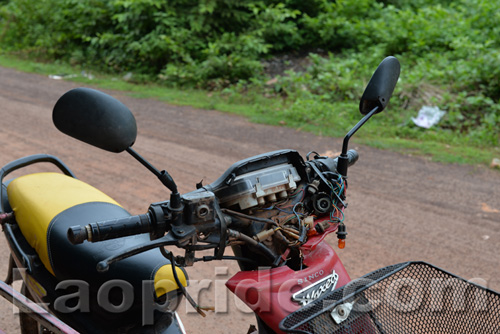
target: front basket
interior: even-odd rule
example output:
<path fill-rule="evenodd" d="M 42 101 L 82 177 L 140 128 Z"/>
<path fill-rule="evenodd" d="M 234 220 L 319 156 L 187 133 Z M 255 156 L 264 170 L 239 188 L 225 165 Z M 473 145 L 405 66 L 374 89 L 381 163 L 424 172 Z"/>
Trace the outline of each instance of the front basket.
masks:
<path fill-rule="evenodd" d="M 500 333 L 500 294 L 451 274 L 425 262 L 407 262 L 379 269 L 356 280 L 343 287 L 333 291 L 312 303 L 287 316 L 280 324 L 281 330 L 292 333 L 336 333 L 341 334 L 414 333 L 447 333 L 451 334 L 464 333 Z"/>

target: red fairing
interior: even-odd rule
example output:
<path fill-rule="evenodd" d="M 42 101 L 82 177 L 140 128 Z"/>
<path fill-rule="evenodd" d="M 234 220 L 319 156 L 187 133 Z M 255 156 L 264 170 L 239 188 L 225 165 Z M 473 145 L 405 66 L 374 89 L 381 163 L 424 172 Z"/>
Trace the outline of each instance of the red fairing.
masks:
<path fill-rule="evenodd" d="M 279 323 L 286 316 L 301 307 L 299 303 L 292 300 L 292 296 L 299 291 L 331 275 L 334 270 L 338 277 L 336 285 L 329 282 L 318 285 L 331 291 L 348 283 L 350 279 L 342 263 L 333 248 L 325 242 L 320 242 L 314 237 L 311 244 L 308 242 L 301 248 L 304 254 L 304 264 L 306 268 L 299 271 L 295 271 L 286 266 L 270 269 L 239 272 L 226 282 L 226 286 L 257 314 L 265 323 L 278 333 L 282 333 L 279 329 Z"/>

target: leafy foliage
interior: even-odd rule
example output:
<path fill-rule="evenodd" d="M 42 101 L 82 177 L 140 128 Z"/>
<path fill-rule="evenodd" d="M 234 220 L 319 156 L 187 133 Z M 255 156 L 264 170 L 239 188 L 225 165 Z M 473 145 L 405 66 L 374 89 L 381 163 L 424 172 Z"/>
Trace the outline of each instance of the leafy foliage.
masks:
<path fill-rule="evenodd" d="M 499 0 L 438 0 L 280 0 L 174 0 L 170 1 L 148 0 L 0 0 L 0 45 L 4 50 L 27 53 L 43 60 L 59 60 L 76 65 L 118 73 L 132 72 L 141 77 L 175 86 L 188 86 L 242 93 L 250 91 L 283 99 L 284 106 L 278 116 L 297 122 L 331 122 L 335 127 L 342 112 L 336 103 L 351 103 L 347 109 L 355 109 L 355 103 L 374 68 L 387 55 L 396 55 L 402 63 L 402 76 L 390 104 L 400 112 L 392 116 L 394 135 L 418 139 L 431 135 L 412 126 L 408 110 L 414 115 L 422 105 L 436 105 L 447 112 L 439 131 L 453 134 L 473 144 L 494 146 L 499 144 L 500 125 L 500 25 Z M 282 70 L 294 67 L 295 57 L 284 60 L 283 55 L 300 55 L 301 70 Z M 278 76 L 271 66 L 277 62 L 281 64 Z M 266 73 L 274 73 L 270 79 Z"/>

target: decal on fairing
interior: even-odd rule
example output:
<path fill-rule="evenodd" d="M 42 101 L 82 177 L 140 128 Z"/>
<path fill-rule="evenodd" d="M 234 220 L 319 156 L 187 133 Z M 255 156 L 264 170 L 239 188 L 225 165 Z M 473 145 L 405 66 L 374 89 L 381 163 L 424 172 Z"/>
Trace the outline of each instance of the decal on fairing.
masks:
<path fill-rule="evenodd" d="M 319 298 L 324 294 L 329 291 L 333 291 L 337 284 L 339 277 L 337 273 L 333 270 L 332 274 L 303 289 L 292 295 L 292 300 L 304 306 L 310 303 Z"/>

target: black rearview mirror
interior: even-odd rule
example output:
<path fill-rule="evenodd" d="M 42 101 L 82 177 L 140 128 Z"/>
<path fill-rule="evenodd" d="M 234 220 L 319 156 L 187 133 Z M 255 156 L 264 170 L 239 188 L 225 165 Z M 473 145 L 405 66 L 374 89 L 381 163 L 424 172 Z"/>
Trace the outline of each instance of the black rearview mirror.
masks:
<path fill-rule="evenodd" d="M 137 133 L 137 127 L 135 119 L 132 113 L 126 106 L 116 99 L 102 92 L 88 88 L 76 88 L 65 93 L 57 102 L 53 110 L 53 121 L 56 127 L 62 132 L 81 141 L 108 151 L 118 153 L 123 151 L 132 146 L 136 139 Z"/>
<path fill-rule="evenodd" d="M 341 154 L 338 159 L 337 170 L 343 177 L 347 176 L 347 172 L 349 160 L 348 154 L 348 144 L 350 139 L 373 115 L 382 111 L 387 105 L 397 83 L 400 72 L 400 65 L 398 60 L 391 56 L 384 59 L 379 65 L 372 76 L 361 98 L 359 108 L 364 117 L 348 132 L 344 138 Z"/>
<path fill-rule="evenodd" d="M 361 114 L 366 115 L 376 107 L 378 107 L 377 113 L 382 111 L 388 104 L 398 80 L 400 72 L 400 62 L 394 57 L 391 56 L 386 58 L 381 62 L 372 76 L 361 98 L 359 107 Z"/>

